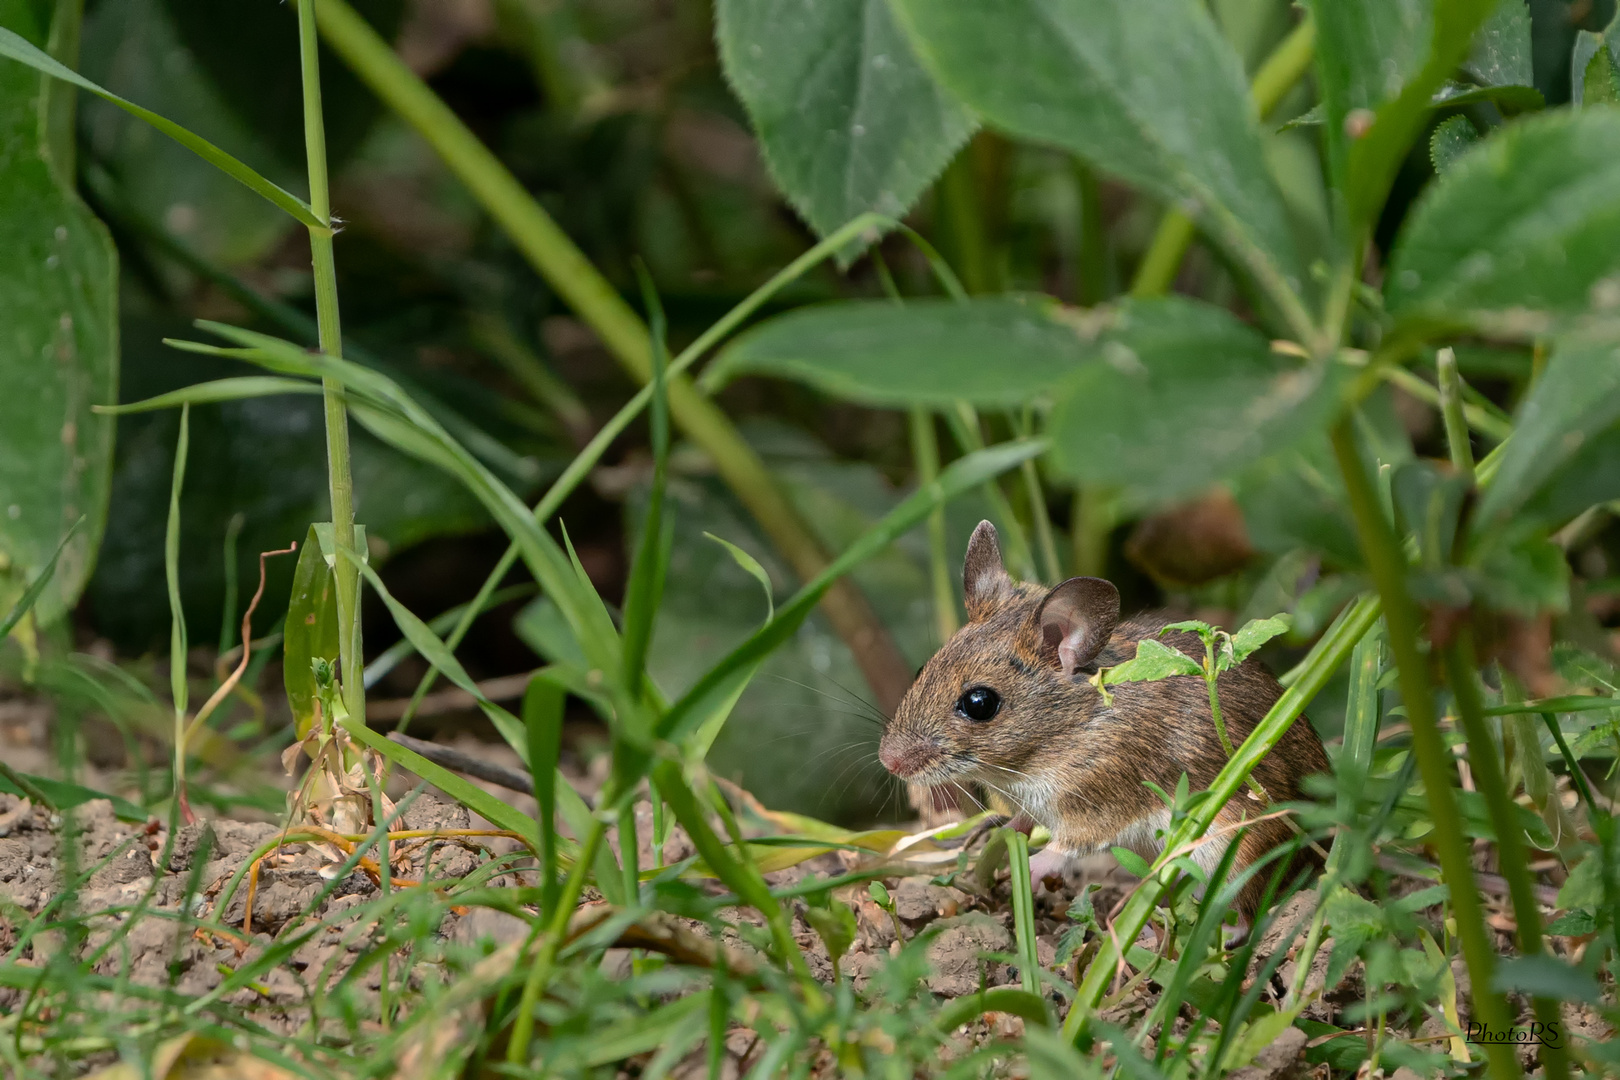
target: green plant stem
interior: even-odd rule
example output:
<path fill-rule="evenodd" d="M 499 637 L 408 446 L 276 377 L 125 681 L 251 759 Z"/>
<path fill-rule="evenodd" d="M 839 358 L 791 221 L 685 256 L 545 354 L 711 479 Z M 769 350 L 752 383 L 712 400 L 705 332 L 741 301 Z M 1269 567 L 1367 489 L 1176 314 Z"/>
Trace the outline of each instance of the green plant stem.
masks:
<path fill-rule="evenodd" d="M 1114 977 L 1120 954 L 1115 943 L 1133 943 L 1174 878 L 1162 872 L 1164 863 L 1209 829 L 1216 815 L 1237 792 L 1256 765 L 1277 743 L 1352 651 L 1354 645 L 1377 619 L 1381 606 L 1376 598 L 1363 596 L 1313 647 L 1295 680 L 1251 732 L 1210 785 L 1208 797 L 1173 830 L 1153 871 L 1132 894 L 1082 979 L 1063 1027 L 1064 1038 L 1076 1043 L 1088 1037 L 1092 1019 Z"/>
<path fill-rule="evenodd" d="M 1020 959 L 1020 974 L 1022 989 L 1033 994 L 1039 994 L 1040 988 L 1038 955 L 1036 949 L 1036 930 L 1034 921 L 1033 890 L 1030 874 L 1028 837 L 1017 829 L 1007 828 L 1005 832 L 1009 859 L 1011 893 L 1016 940 Z"/>
<path fill-rule="evenodd" d="M 549 924 L 544 931 L 543 942 L 524 984 L 507 1049 L 506 1057 L 507 1063 L 518 1064 L 526 1061 L 532 1036 L 535 1007 L 546 985 L 585 882 L 585 878 L 604 839 L 606 826 L 602 819 L 593 819 L 592 826 L 581 846 L 581 850 L 564 884 L 562 892 Z"/>
<path fill-rule="evenodd" d="M 1471 485 L 1474 479 L 1475 463 L 1464 414 L 1460 380 L 1454 350 L 1448 347 L 1437 350 L 1437 376 L 1439 404 L 1452 462 L 1458 473 L 1466 478 Z"/>
<path fill-rule="evenodd" d="M 1400 544 L 1383 513 L 1355 445 L 1351 418 L 1345 417 L 1332 428 L 1332 444 L 1345 485 L 1363 552 L 1384 605 L 1389 644 L 1398 670 L 1402 698 L 1412 733 L 1412 749 L 1422 776 L 1434 830 L 1434 842 L 1453 905 L 1458 934 L 1469 973 L 1476 1017 L 1495 1028 L 1505 1030 L 1513 1023 L 1504 998 L 1490 987 L 1495 958 L 1489 942 L 1469 854 L 1453 789 L 1454 764 L 1439 734 L 1427 659 L 1419 648 L 1420 623 L 1417 610 L 1405 586 L 1407 567 Z M 1486 1047 L 1494 1075 L 1514 1079 L 1521 1074 L 1512 1048 L 1491 1044 Z"/>
<path fill-rule="evenodd" d="M 1034 460 L 1028 460 L 1019 467 L 1024 482 L 1030 517 L 1040 551 L 1042 567 L 1048 581 L 1057 582 L 1063 578 L 1063 569 L 1058 553 L 1056 539 L 1038 468 Z M 1026 408 L 1021 415 L 1013 417 L 1013 429 L 1020 438 L 1034 438 L 1034 420 L 1031 409 Z"/>
<path fill-rule="evenodd" d="M 1132 280 L 1128 295 L 1134 298 L 1145 298 L 1159 296 L 1168 292 L 1196 232 L 1195 223 L 1187 214 L 1175 207 L 1165 211 Z"/>
<path fill-rule="evenodd" d="M 326 226 L 309 228 L 319 344 L 322 353 L 341 359 L 342 348 L 320 81 L 314 0 L 297 0 L 305 137 L 311 209 Z M 323 380 L 329 487 L 335 547 L 355 553 L 353 487 L 346 401 L 342 385 L 330 378 Z M 343 696 L 350 715 L 364 721 L 363 654 L 359 616 L 359 573 L 353 561 L 339 557 L 334 568 Z"/>
<path fill-rule="evenodd" d="M 1522 956 L 1543 952 L 1541 916 L 1528 863 L 1522 826 L 1518 819 L 1518 807 L 1511 796 L 1494 741 L 1485 717 L 1476 675 L 1477 666 L 1470 628 L 1460 626 L 1444 650 L 1446 672 L 1468 746 L 1468 757 L 1476 788 L 1484 799 L 1496 837 L 1500 873 L 1506 879 L 1518 930 L 1518 943 Z M 1553 1080 L 1569 1075 L 1562 1049 L 1544 1045 L 1539 1053 L 1549 1078 Z M 1540 996 L 1532 1001 L 1537 1018 L 1546 1024 L 1561 1019 L 1557 1002 Z"/>
<path fill-rule="evenodd" d="M 1073 573 L 1084 576 L 1106 576 L 1108 541 L 1119 515 L 1119 500 L 1116 493 L 1095 487 L 1083 487 L 1076 490 L 1073 505 L 1071 531 L 1071 543 L 1073 550 Z"/>
<path fill-rule="evenodd" d="M 949 569 L 944 508 L 940 506 L 931 512 L 927 520 L 929 544 L 929 564 L 938 639 L 941 644 L 949 640 L 959 628 L 957 606 Z M 939 470 L 939 453 L 934 415 L 923 407 L 912 407 L 909 416 L 911 443 L 919 488 L 937 481 Z"/>
<path fill-rule="evenodd" d="M 848 223 L 790 263 L 709 328 L 669 363 L 667 376 L 672 379 L 687 370 L 784 287 L 833 254 L 865 230 L 887 220 L 875 215 L 864 215 Z M 654 391 L 650 384 L 642 387 L 592 438 L 551 485 L 533 509 L 534 518 L 542 523 L 550 519 L 601 459 L 613 442 L 652 401 Z M 489 604 L 489 598 L 519 558 L 519 548 L 515 542 L 509 546 L 445 641 L 452 653 L 464 639 L 473 622 Z M 396 729 L 403 730 L 440 674 L 434 667 L 423 676 Z"/>
<path fill-rule="evenodd" d="M 1426 381 L 1405 368 L 1395 365 L 1386 365 L 1379 369 L 1379 376 L 1427 404 L 1439 408 L 1443 407 L 1441 393 Z M 1501 443 L 1512 433 L 1512 425 L 1474 404 L 1462 401 L 1458 407 L 1458 412 L 1468 427 L 1486 437 Z"/>
<path fill-rule="evenodd" d="M 1082 161 L 1076 160 L 1074 166 L 1079 206 L 1079 248 L 1077 256 L 1077 300 L 1084 306 L 1093 306 L 1107 299 L 1111 290 L 1108 241 L 1106 227 L 1102 210 L 1100 185 L 1094 170 Z"/>
<path fill-rule="evenodd" d="M 1001 532 L 1001 543 L 1005 557 L 1014 576 L 1025 579 L 1036 579 L 1038 573 L 1027 536 L 998 479 L 990 479 L 984 484 L 983 490 Z M 986 444 L 981 429 L 979 416 L 975 408 L 966 402 L 956 401 L 953 409 L 945 414 L 946 423 L 963 454 L 984 450 Z"/>
<path fill-rule="evenodd" d="M 319 0 L 316 9 L 323 35 L 363 81 L 430 144 L 557 294 L 595 331 L 622 366 L 645 385 L 652 376 L 647 328 L 626 302 L 506 168 L 344 0 Z M 762 460 L 717 405 L 702 396 L 685 377 L 676 377 L 672 367 L 668 388 L 671 415 L 687 436 L 713 460 L 716 469 L 802 580 L 811 580 L 830 561 L 808 524 L 778 488 Z M 851 581 L 841 579 L 822 599 L 824 610 L 833 627 L 850 648 L 881 708 L 894 708 L 911 682 L 911 669 L 865 597 Z"/>
<path fill-rule="evenodd" d="M 1169 291 L 1196 230 L 1193 220 L 1179 208 L 1169 208 L 1165 212 L 1132 281 L 1130 295 L 1137 298 L 1159 296 Z M 1251 95 L 1260 118 L 1264 118 L 1308 70 L 1314 55 L 1315 35 L 1314 23 L 1306 18 L 1278 44 L 1256 72 L 1251 83 Z"/>

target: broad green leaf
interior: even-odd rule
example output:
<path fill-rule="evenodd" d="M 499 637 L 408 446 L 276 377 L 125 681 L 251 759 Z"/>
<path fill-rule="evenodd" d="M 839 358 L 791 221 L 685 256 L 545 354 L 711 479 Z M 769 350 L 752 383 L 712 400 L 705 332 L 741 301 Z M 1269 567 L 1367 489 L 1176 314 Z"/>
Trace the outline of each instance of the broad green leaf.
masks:
<path fill-rule="evenodd" d="M 18 61 L 47 75 L 62 80 L 96 95 L 144 121 L 245 185 L 307 226 L 321 228 L 326 226 L 306 203 L 282 189 L 212 143 L 161 116 L 112 93 L 61 64 L 10 30 L 0 28 L 0 55 Z"/>
<path fill-rule="evenodd" d="M 1516 85 L 1528 87 L 1534 84 L 1532 68 L 1532 31 L 1530 11 L 1524 0 L 1498 0 L 1497 8 L 1476 34 L 1472 53 L 1462 66 L 1465 71 L 1484 86 Z"/>
<path fill-rule="evenodd" d="M 1338 366 L 1309 366 L 1272 352 L 1266 339 L 1222 309 L 1196 301 L 1170 298 L 1125 304 L 1101 345 L 1102 363 L 1087 364 L 1059 389 L 1049 428 L 1056 465 L 1088 485 L 1120 487 L 1142 502 L 1165 502 L 1203 489 L 1261 458 L 1277 452 L 1325 426 L 1337 404 Z"/>
<path fill-rule="evenodd" d="M 1288 632 L 1290 625 L 1290 619 L 1286 614 L 1269 618 L 1250 621 L 1230 638 L 1230 662 L 1232 666 L 1240 665 L 1255 651 L 1271 639 Z"/>
<path fill-rule="evenodd" d="M 1586 442 L 1620 422 L 1620 343 L 1612 333 L 1601 332 L 1588 336 L 1570 336 L 1557 341 L 1544 371 L 1517 412 L 1514 436 L 1504 445 L 1500 464 L 1474 515 L 1483 529 L 1507 519 L 1526 503 Z M 1620 230 L 1620 204 L 1616 205 L 1615 226 Z M 1615 173 L 1615 182 L 1620 185 L 1620 173 Z"/>
<path fill-rule="evenodd" d="M 923 61 L 939 81 L 993 125 L 1018 136 L 1061 146 L 1097 167 L 1189 211 L 1209 236 L 1260 280 L 1301 289 L 1304 276 L 1281 197 L 1264 162 L 1260 132 L 1242 65 L 1200 0 L 1017 0 L 991 5 L 979 0 L 895 0 L 895 7 Z"/>
<path fill-rule="evenodd" d="M 247 376 L 221 379 L 197 384 L 140 401 L 123 404 L 94 406 L 94 411 L 101 414 L 118 415 L 161 410 L 189 404 L 205 404 L 285 394 L 320 395 L 323 391 L 319 385 L 309 381 L 269 376 Z"/>
<path fill-rule="evenodd" d="M 1431 136 L 1430 147 L 1430 158 L 1436 173 L 1442 175 L 1468 150 L 1480 141 L 1480 136 L 1466 115 L 1459 114 L 1448 118 L 1436 127 Z"/>
<path fill-rule="evenodd" d="M 1434 95 L 1470 54 L 1475 33 L 1498 8 L 1497 0 L 1373 0 L 1349 5 L 1328 0 L 1311 0 L 1310 7 L 1318 26 L 1317 68 L 1326 109 L 1326 131 L 1333 170 L 1345 192 L 1350 226 L 1358 237 L 1374 223 L 1407 150 L 1424 125 Z"/>
<path fill-rule="evenodd" d="M 339 658 L 339 633 L 336 612 L 335 580 L 331 569 L 322 556 L 315 526 L 310 525 L 303 543 L 294 572 L 283 637 L 283 670 L 285 691 L 297 733 L 302 738 L 313 726 L 315 705 L 318 698 L 310 661 L 321 657 L 336 666 Z"/>
<path fill-rule="evenodd" d="M 1601 990 L 1590 974 L 1561 959 L 1544 953 L 1534 955 L 1510 957 L 1502 960 L 1492 973 L 1491 990 L 1521 993 L 1530 996 L 1566 1001 L 1578 1001 L 1596 1005 L 1602 1002 Z"/>
<path fill-rule="evenodd" d="M 803 381 L 834 396 L 880 407 L 929 406 L 949 409 L 958 401 L 994 408 L 1015 408 L 1044 393 L 1096 353 L 1096 336 L 1107 323 L 1107 314 L 1071 310 L 1044 296 L 977 298 L 963 302 L 941 299 L 910 300 L 904 306 L 885 301 L 850 301 L 802 308 L 762 323 L 727 346 L 704 376 L 704 385 L 712 390 L 740 375 L 770 375 Z"/>
<path fill-rule="evenodd" d="M 1148 638 L 1139 641 L 1134 658 L 1099 672 L 1103 685 L 1140 681 L 1154 681 L 1169 677 L 1186 675 L 1201 676 L 1203 670 L 1201 664 L 1185 654 L 1154 639 Z"/>
<path fill-rule="evenodd" d="M 1521 504 L 1512 517 L 1514 528 L 1532 531 L 1542 527 L 1555 527 L 1568 522 L 1587 509 L 1620 498 L 1620 426 L 1612 426 L 1596 435 L 1582 438 L 1578 449 L 1541 482 L 1535 493 Z"/>
<path fill-rule="evenodd" d="M 91 412 L 91 405 L 113 398 L 118 372 L 117 255 L 108 232 L 76 195 L 72 162 L 54 158 L 43 125 L 47 91 L 65 91 L 29 68 L 0 61 L 0 254 L 0 373 L 7 391 L 0 399 L 0 610 L 9 610 L 32 582 L 46 581 L 32 608 L 37 625 L 52 624 L 73 608 L 88 578 L 104 531 L 112 465 L 114 423 Z M 54 66 L 55 62 L 11 30 L 0 30 L 0 56 L 17 49 Z M 55 555 L 65 530 L 82 517 L 86 522 L 64 550 Z M 42 576 L 54 559 L 54 574 Z"/>
<path fill-rule="evenodd" d="M 1429 188 L 1409 216 L 1392 257 L 1386 290 L 1389 311 L 1402 319 L 1465 325 L 1480 312 L 1521 310 L 1575 312 L 1620 291 L 1620 141 L 1620 111 L 1595 109 L 1578 112 L 1556 111 L 1526 118 L 1507 125 L 1466 155 Z"/>
<path fill-rule="evenodd" d="M 823 237 L 864 211 L 874 211 L 896 219 L 904 216 L 973 130 L 976 122 L 969 111 L 943 91 L 920 65 L 885 0 L 721 0 L 716 6 L 716 37 L 725 74 L 749 113 L 771 174 L 794 208 Z"/>

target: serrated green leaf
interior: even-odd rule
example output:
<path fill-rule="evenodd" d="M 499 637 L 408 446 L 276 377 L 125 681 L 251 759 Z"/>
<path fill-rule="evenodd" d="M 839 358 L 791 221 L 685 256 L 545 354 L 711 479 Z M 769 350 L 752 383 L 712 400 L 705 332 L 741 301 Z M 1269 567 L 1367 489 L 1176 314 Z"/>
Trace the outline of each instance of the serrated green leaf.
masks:
<path fill-rule="evenodd" d="M 1593 914 L 1587 910 L 1579 909 L 1565 912 L 1546 927 L 1545 932 L 1551 936 L 1582 936 L 1595 933 L 1597 929 L 1597 923 Z"/>
<path fill-rule="evenodd" d="M 1448 118 L 1435 128 L 1430 141 L 1430 154 L 1431 162 L 1437 174 L 1443 174 L 1466 152 L 1481 140 L 1472 123 L 1466 116 L 1459 114 Z"/>
<path fill-rule="evenodd" d="M 1425 193 L 1407 219 L 1392 257 L 1386 287 L 1388 309 L 1400 319 L 1465 325 L 1480 313 L 1523 309 L 1551 313 L 1578 312 L 1620 288 L 1620 149 L 1620 111 L 1590 110 L 1582 112 L 1553 111 L 1509 123 L 1452 166 Z"/>
<path fill-rule="evenodd" d="M 808 5 L 798 0 L 723 0 L 715 6 L 716 36 L 724 72 L 749 113 L 769 170 L 788 200 L 817 233 L 824 237 L 863 212 L 874 211 L 896 219 L 904 216 L 976 126 L 972 114 L 937 85 L 921 66 L 884 0 L 832 0 Z"/>
<path fill-rule="evenodd" d="M 1355 931 L 1364 931 L 1370 934 L 1380 933 L 1385 926 L 1383 914 L 1378 905 L 1341 886 L 1337 888 L 1328 896 L 1323 908 L 1325 923 L 1336 933 Z"/>
<path fill-rule="evenodd" d="M 1609 105 L 1620 103 L 1620 68 L 1608 48 L 1598 48 L 1588 62 L 1581 76 L 1582 94 L 1581 103 L 1583 107 L 1591 105 Z"/>
<path fill-rule="evenodd" d="M 1203 3 L 1193 0 L 1014 0 L 996 5 L 973 0 L 895 0 L 896 10 L 926 66 L 941 83 L 993 125 L 1020 137 L 1057 145 L 1169 203 L 1187 209 L 1210 236 L 1255 277 L 1300 288 L 1305 277 L 1283 202 L 1264 161 L 1260 131 L 1242 65 Z"/>
<path fill-rule="evenodd" d="M 1045 393 L 1097 353 L 1097 336 L 1109 318 L 1069 309 L 1044 296 L 974 298 L 967 301 L 923 298 L 898 305 L 885 301 L 850 301 L 802 308 L 762 323 L 727 346 L 704 376 L 704 386 L 712 391 L 737 376 L 748 374 L 792 378 L 838 397 L 878 407 L 928 406 L 951 409 L 959 400 L 986 407 L 1013 408 Z"/>
<path fill-rule="evenodd" d="M 1341 366 L 1310 366 L 1272 352 L 1266 338 L 1216 306 L 1178 297 L 1125 304 L 1103 338 L 1100 363 L 1087 364 L 1058 390 L 1049 428 L 1055 464 L 1088 485 L 1123 488 L 1145 503 L 1162 503 L 1202 490 L 1263 457 L 1279 452 L 1323 427 L 1337 408 Z"/>
<path fill-rule="evenodd" d="M 1149 638 L 1138 641 L 1135 657 L 1121 664 L 1102 670 L 1102 681 L 1104 685 L 1141 681 L 1154 681 L 1169 677 L 1188 675 L 1202 676 L 1202 666 L 1191 657 L 1156 640 Z"/>
<path fill-rule="evenodd" d="M 1231 636 L 1231 666 L 1236 666 L 1242 663 L 1255 651 L 1273 638 L 1288 632 L 1292 620 L 1286 615 L 1279 615 L 1273 617 L 1254 620 L 1246 624 L 1236 633 Z"/>
<path fill-rule="evenodd" d="M 1616 20 L 1604 32 L 1596 33 L 1584 29 L 1577 31 L 1572 51 L 1570 69 L 1572 104 L 1578 108 L 1585 105 L 1585 75 L 1590 68 L 1594 57 L 1601 52 L 1607 52 L 1614 63 L 1620 66 L 1620 20 Z"/>

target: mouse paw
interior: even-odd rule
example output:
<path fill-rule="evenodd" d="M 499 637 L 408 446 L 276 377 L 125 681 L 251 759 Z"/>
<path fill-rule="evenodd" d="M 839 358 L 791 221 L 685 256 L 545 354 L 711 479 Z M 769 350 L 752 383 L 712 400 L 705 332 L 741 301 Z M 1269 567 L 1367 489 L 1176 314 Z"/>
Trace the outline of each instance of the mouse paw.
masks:
<path fill-rule="evenodd" d="M 1054 844 L 1049 844 L 1044 848 L 1031 856 L 1029 862 L 1032 887 L 1038 887 L 1048 878 L 1056 878 L 1061 881 L 1064 869 L 1070 858 L 1070 853 L 1057 848 Z"/>

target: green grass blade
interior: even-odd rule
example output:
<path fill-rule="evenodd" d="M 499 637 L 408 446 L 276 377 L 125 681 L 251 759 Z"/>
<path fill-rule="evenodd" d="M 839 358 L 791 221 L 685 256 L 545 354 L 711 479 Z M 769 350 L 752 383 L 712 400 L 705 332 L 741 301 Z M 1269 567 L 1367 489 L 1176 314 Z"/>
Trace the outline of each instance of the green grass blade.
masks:
<path fill-rule="evenodd" d="M 179 738 L 188 704 L 187 661 L 188 645 L 187 630 L 181 600 L 178 568 L 181 524 L 180 502 L 186 469 L 189 446 L 189 404 L 182 407 L 171 482 L 171 488 L 165 537 L 164 564 L 171 618 L 171 643 L 170 676 L 173 705 L 177 721 L 176 755 L 183 755 L 184 749 Z"/>
<path fill-rule="evenodd" d="M 153 411 L 191 404 L 205 404 L 285 394 L 322 394 L 322 388 L 317 384 L 297 379 L 261 376 L 244 376 L 227 378 L 196 384 L 140 401 L 125 404 L 92 406 L 94 412 L 110 415 L 124 415 Z"/>
<path fill-rule="evenodd" d="M 470 781 L 430 761 L 406 747 L 392 742 L 350 717 L 343 720 L 343 725 L 353 738 L 386 759 L 427 781 L 500 828 L 519 834 L 538 847 L 540 838 L 534 821 Z"/>
<path fill-rule="evenodd" d="M 663 519 L 670 438 L 666 372 L 668 364 L 665 315 L 655 289 L 644 268 L 637 266 L 649 318 L 652 364 L 652 385 L 651 440 L 655 466 L 641 536 L 625 595 L 622 683 L 628 693 L 637 694 L 642 683 L 647 652 L 660 599 L 670 547 Z"/>
<path fill-rule="evenodd" d="M 936 1030 L 948 1033 L 988 1012 L 1003 1012 L 1022 1017 L 1026 1022 L 1049 1028 L 1051 1021 L 1045 1002 L 1040 996 L 1027 990 L 1009 987 L 999 987 L 949 1001 L 934 1017 L 932 1022 Z"/>
<path fill-rule="evenodd" d="M 16 60 L 46 74 L 69 83 L 96 95 L 149 124 L 283 210 L 307 227 L 323 229 L 329 227 L 309 205 L 270 181 L 233 156 L 201 137 L 160 115 L 117 96 L 57 61 L 12 31 L 0 27 L 0 55 Z"/>
<path fill-rule="evenodd" d="M 527 506 L 481 462 L 450 436 L 434 418 L 389 377 L 351 362 L 304 350 L 284 340 L 204 320 L 197 324 L 242 347 L 230 349 L 189 342 L 169 341 L 183 350 L 244 360 L 283 374 L 334 379 L 359 400 L 349 405 L 378 437 L 449 472 L 474 494 L 518 546 L 535 579 L 561 610 L 594 666 L 608 672 L 618 673 L 617 633 L 602 637 L 592 617 L 601 600 L 577 576 L 560 547 L 540 526 Z"/>
<path fill-rule="evenodd" d="M 82 514 L 64 535 L 50 559 L 7 614 L 0 622 L 0 640 L 4 640 L 11 631 L 34 606 L 52 578 L 59 560 L 66 546 L 86 519 Z"/>
<path fill-rule="evenodd" d="M 541 920 L 549 922 L 554 915 L 560 889 L 555 853 L 556 770 L 559 754 L 565 695 L 563 687 L 540 673 L 530 680 L 523 702 L 522 714 L 528 737 L 530 770 L 534 779 L 534 791 L 538 807 L 537 823 L 541 849 Z"/>
<path fill-rule="evenodd" d="M 403 661 L 417 652 L 411 640 L 403 638 L 381 653 L 367 665 L 364 675 L 365 686 L 369 689 L 373 687 L 390 673 Z M 478 607 L 481 612 L 532 594 L 535 587 L 530 583 L 524 583 L 491 592 Z M 437 635 L 450 631 L 473 605 L 469 603 L 456 605 L 427 622 L 430 629 Z M 451 647 L 447 640 L 446 647 Z"/>

